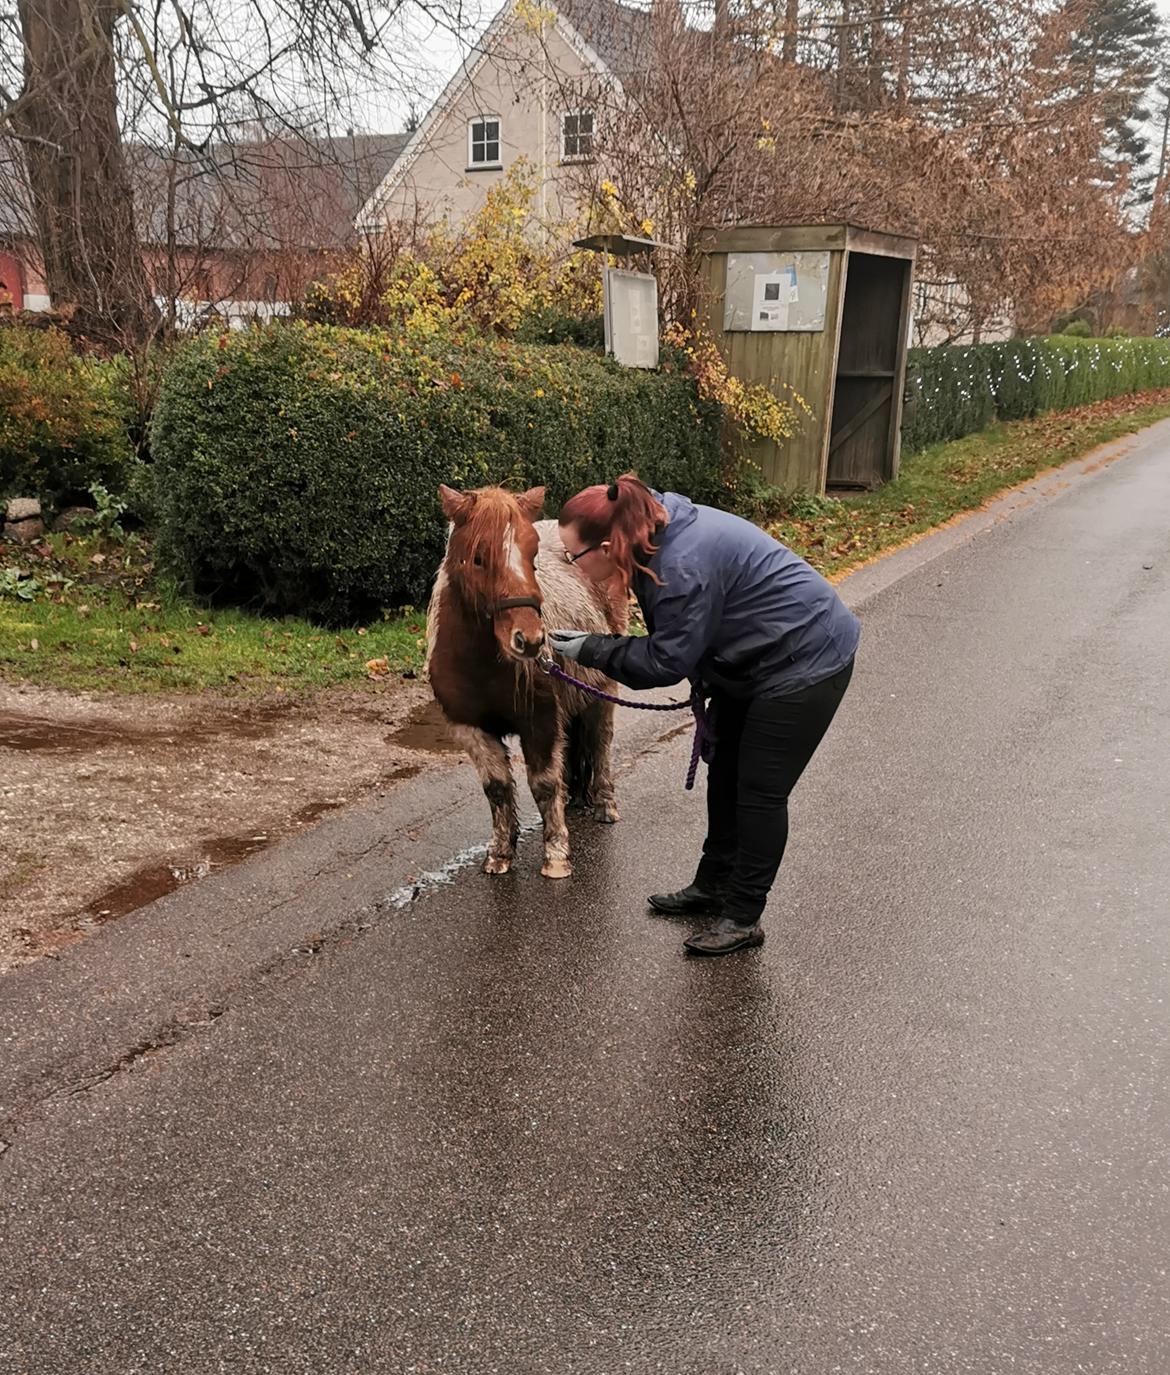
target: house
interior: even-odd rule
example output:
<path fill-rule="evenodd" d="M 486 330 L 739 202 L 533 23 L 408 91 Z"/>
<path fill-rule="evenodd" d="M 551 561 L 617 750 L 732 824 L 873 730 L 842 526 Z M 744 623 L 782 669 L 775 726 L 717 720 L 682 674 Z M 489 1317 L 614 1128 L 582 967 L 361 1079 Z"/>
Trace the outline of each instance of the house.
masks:
<path fill-rule="evenodd" d="M 258 138 L 167 157 L 143 143 L 129 143 L 124 149 L 135 200 L 136 229 L 158 308 L 182 324 L 214 315 L 235 325 L 285 312 L 340 253 L 356 244 L 354 218 L 405 147 L 407 134 L 310 139 Z M 46 311 L 50 304 L 39 255 L 32 212 L 18 154 L 11 148 L 0 151 L 0 311 Z"/>
<path fill-rule="evenodd" d="M 473 53 L 451 80 L 357 219 L 358 230 L 376 231 L 392 223 L 409 223 L 445 218 L 458 224 L 482 208 L 489 189 L 500 182 L 518 159 L 524 158 L 536 174 L 537 214 L 542 221 L 564 222 L 578 212 L 582 165 L 593 162 L 599 113 L 597 96 L 621 98 L 622 86 L 650 60 L 652 12 L 608 0 L 506 0 Z"/>

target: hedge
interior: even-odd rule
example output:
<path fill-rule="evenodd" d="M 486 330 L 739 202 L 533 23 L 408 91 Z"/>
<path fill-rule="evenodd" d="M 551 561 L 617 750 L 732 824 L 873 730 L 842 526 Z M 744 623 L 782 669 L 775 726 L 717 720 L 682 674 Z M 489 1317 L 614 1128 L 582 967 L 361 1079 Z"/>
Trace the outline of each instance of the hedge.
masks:
<path fill-rule="evenodd" d="M 130 478 L 134 456 L 128 433 L 129 403 L 124 365 L 74 355 L 69 340 L 58 331 L 0 326 L 0 497 L 35 496 L 51 507 L 84 496 L 95 482 L 121 492 Z"/>
<path fill-rule="evenodd" d="M 980 345 L 909 350 L 907 377 L 910 404 L 903 428 L 902 451 L 915 452 L 930 444 L 959 438 L 999 420 L 1013 420 L 1170 385 L 1170 339 L 1131 339 L 1083 340 L 1069 335 Z"/>
<path fill-rule="evenodd" d="M 421 603 L 441 556 L 445 534 L 436 492 L 442 481 L 462 488 L 504 482 L 516 489 L 546 484 L 550 511 L 583 486 L 635 467 L 648 481 L 710 500 L 721 493 L 720 409 L 698 401 L 692 384 L 674 375 L 627 370 L 584 350 L 475 339 L 449 342 L 307 324 L 279 324 L 239 333 L 200 337 L 180 349 L 167 372 L 154 410 L 151 444 L 156 480 L 158 556 L 196 590 L 335 620 L 364 616 L 373 608 Z"/>

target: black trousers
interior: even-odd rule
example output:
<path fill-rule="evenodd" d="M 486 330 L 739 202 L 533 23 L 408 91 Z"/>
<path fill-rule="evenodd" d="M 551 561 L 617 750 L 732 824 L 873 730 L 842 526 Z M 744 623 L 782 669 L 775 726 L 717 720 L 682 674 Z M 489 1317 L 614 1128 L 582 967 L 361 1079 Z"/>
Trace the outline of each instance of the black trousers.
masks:
<path fill-rule="evenodd" d="M 723 914 L 742 924 L 753 924 L 760 919 L 784 853 L 788 835 L 788 797 L 826 732 L 842 700 L 854 670 L 852 662 L 839 673 L 795 695 L 779 698 L 735 699 L 721 692 L 714 693 L 716 747 L 707 778 L 708 831 L 695 881 L 702 890 L 723 896 Z"/>

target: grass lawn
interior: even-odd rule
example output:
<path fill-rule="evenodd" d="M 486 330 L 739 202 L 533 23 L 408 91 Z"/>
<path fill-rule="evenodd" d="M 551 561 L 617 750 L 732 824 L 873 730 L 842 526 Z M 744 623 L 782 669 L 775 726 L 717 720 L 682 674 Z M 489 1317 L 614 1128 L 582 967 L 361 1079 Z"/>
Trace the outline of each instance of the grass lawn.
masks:
<path fill-rule="evenodd" d="M 271 691 L 316 689 L 338 684 L 363 685 L 393 672 L 414 674 L 422 667 L 425 651 L 425 619 L 409 608 L 366 626 L 332 630 L 298 618 L 270 618 L 231 608 L 211 608 L 192 603 L 163 582 L 155 582 L 147 545 L 135 536 L 119 541 L 54 533 L 32 551 L 6 546 L 0 551 L 0 675 L 68 688 L 127 692 L 194 691 L 206 688 Z M 12 568 L 30 576 L 16 580 Z"/>
<path fill-rule="evenodd" d="M 195 691 L 206 688 L 271 691 L 316 689 L 337 684 L 359 687 L 392 673 L 417 674 L 425 656 L 425 626 L 422 614 L 408 608 L 369 625 L 334 631 L 294 618 L 278 619 L 194 604 L 155 576 L 146 543 L 136 537 L 120 540 L 57 533 L 36 547 L 0 546 L 0 676 L 69 688 L 128 692 Z M 904 458 L 900 478 L 876 492 L 836 500 L 796 495 L 765 526 L 829 577 L 837 575 L 965 511 L 978 508 L 998 492 L 1170 415 L 1170 390 L 1130 397 L 1002 426 Z"/>

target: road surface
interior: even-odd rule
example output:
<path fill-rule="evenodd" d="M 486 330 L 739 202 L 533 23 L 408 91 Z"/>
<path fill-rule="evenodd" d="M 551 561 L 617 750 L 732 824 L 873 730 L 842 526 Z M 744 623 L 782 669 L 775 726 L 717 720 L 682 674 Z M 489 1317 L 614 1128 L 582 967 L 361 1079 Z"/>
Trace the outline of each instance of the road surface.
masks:
<path fill-rule="evenodd" d="M 0 983 L 0 1370 L 6 1375 L 202 1375 L 206 1372 L 665 1375 L 1162 1375 L 1170 1369 L 1170 960 L 1170 425 L 1128 442 L 1120 462 L 1084 464 L 847 582 L 865 629 L 851 692 L 793 802 L 793 838 L 759 951 L 707 963 L 681 957 L 687 925 L 646 916 L 643 894 L 688 880 L 702 832 L 702 797 L 682 792 L 689 740 L 627 721 L 620 827 L 576 826 L 576 877 L 561 886 L 539 880 L 539 837 L 528 835 L 520 873 L 492 882 L 449 858 L 486 836 L 487 813 L 469 776 L 332 817 L 309 836 L 166 900 Z"/>

